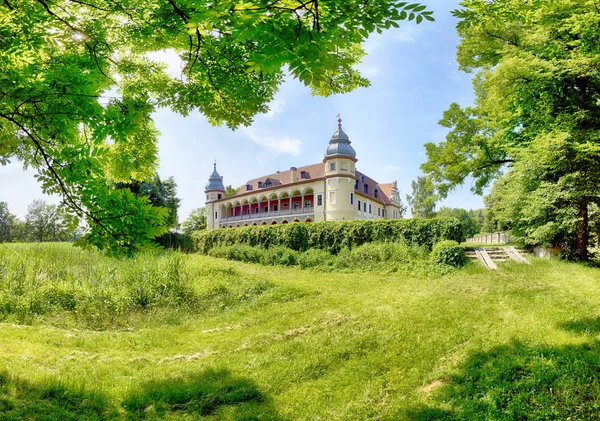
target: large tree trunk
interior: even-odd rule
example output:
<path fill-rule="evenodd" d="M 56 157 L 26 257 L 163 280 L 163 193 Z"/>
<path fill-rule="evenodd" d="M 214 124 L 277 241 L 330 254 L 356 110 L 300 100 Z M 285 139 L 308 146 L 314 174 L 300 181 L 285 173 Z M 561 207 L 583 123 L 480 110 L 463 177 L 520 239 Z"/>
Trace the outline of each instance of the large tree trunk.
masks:
<path fill-rule="evenodd" d="M 578 203 L 577 228 L 577 232 L 576 255 L 579 260 L 587 260 L 588 256 L 588 241 L 589 237 L 588 226 L 588 201 L 586 197 L 581 197 Z"/>

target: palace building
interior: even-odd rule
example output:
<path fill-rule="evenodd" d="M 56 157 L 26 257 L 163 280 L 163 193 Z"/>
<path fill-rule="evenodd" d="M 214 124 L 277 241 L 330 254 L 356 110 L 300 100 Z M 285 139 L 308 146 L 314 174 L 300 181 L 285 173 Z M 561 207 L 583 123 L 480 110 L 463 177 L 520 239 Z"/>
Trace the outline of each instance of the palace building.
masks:
<path fill-rule="evenodd" d="M 381 184 L 356 169 L 357 158 L 348 136 L 342 129 L 341 120 L 338 116 L 338 127 L 332 137 L 322 162 L 302 167 L 292 167 L 288 170 L 252 179 L 239 189 L 234 196 L 226 197 L 223 179 L 218 173 L 215 165 L 206 187 L 207 228 L 211 229 L 261 225 L 270 225 L 303 222 L 379 219 L 400 219 L 400 199 L 396 182 Z"/>

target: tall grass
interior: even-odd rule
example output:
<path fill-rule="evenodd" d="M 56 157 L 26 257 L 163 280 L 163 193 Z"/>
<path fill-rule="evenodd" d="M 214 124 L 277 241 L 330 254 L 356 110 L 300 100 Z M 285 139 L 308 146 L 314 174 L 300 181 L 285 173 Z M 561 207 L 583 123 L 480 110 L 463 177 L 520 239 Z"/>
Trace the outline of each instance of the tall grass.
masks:
<path fill-rule="evenodd" d="M 212 311 L 222 311 L 235 306 L 249 303 L 276 287 L 273 283 L 229 269 L 223 269 L 216 265 L 191 263 L 186 256 L 176 252 L 169 252 L 158 254 L 143 254 L 128 260 L 107 259 L 101 253 L 82 250 L 67 244 L 16 244 L 0 245 L 0 320 L 31 322 L 37 318 L 51 316 L 58 324 L 74 323 L 97 328 L 112 326 L 124 326 L 133 322 L 144 312 L 174 320 L 185 314 Z"/>

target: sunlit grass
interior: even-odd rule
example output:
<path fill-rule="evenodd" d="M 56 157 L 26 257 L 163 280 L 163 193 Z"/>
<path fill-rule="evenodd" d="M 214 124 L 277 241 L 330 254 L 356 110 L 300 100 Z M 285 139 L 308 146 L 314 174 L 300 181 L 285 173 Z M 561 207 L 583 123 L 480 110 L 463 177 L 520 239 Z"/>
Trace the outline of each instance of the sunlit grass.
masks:
<path fill-rule="evenodd" d="M 194 255 L 143 256 L 134 261 L 116 261 L 62 245 L 24 246 L 0 246 L 0 283 L 26 281 L 24 296 L 38 297 L 27 289 L 42 289 L 40 283 L 51 282 L 66 289 L 74 282 L 86 291 L 101 281 L 114 297 L 124 297 L 126 312 L 113 315 L 114 321 L 98 324 L 74 316 L 69 309 L 55 307 L 22 319 L 6 311 L 0 332 L 0 419 L 31 419 L 33 413 L 50 414 L 44 419 L 221 419 L 322 420 L 503 419 L 562 419 L 567 412 L 573 419 L 593 419 L 600 394 L 594 374 L 600 371 L 596 341 L 600 338 L 600 270 L 559 261 L 532 260 L 533 265 L 502 263 L 497 271 L 487 271 L 473 263 L 449 276 L 414 277 L 404 274 L 341 273 L 277 266 L 269 267 Z M 179 259 L 180 285 L 206 306 L 186 305 L 164 298 L 144 307 L 131 304 L 132 292 L 146 273 L 151 287 L 175 259 Z M 106 275 L 111 267 L 114 273 L 112 281 Z"/>

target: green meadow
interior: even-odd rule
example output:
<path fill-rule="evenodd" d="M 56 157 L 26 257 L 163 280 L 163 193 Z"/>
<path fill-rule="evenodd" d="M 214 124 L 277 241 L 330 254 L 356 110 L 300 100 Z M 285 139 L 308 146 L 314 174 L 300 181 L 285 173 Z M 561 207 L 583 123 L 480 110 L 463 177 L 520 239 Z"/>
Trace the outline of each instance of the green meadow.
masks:
<path fill-rule="evenodd" d="M 447 273 L 432 271 L 387 270 L 349 265 L 342 269 L 305 268 L 246 263 L 208 256 L 168 253 L 118 260 L 63 244 L 0 245 L 0 420 L 447 420 L 600 420 L 600 269 L 571 263 L 533 259 L 531 266 L 506 262 L 490 272 L 475 264 Z"/>

